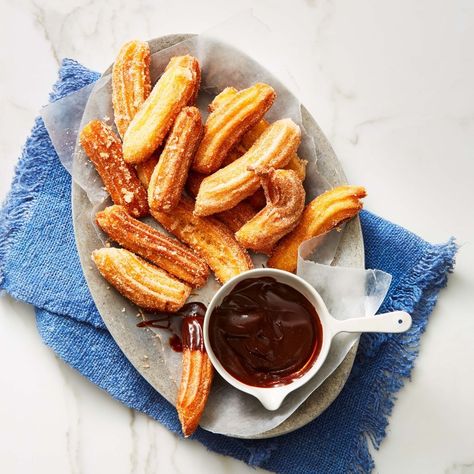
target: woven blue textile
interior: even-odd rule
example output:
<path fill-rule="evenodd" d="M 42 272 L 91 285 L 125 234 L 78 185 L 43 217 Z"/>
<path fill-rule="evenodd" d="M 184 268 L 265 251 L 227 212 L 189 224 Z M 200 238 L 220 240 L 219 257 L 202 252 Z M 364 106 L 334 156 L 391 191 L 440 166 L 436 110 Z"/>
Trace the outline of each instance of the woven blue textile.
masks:
<path fill-rule="evenodd" d="M 45 343 L 61 358 L 111 395 L 125 404 L 149 415 L 176 433 L 181 433 L 175 409 L 147 384 L 127 360 L 108 333 L 93 303 L 81 270 L 74 240 L 71 212 L 70 177 L 60 163 L 41 120 L 37 119 L 17 167 L 11 191 L 0 214 L 0 286 L 12 296 L 35 306 L 38 330 Z M 367 444 L 369 438 L 377 447 L 383 438 L 396 393 L 410 374 L 415 359 L 420 338 L 441 288 L 446 284 L 448 272 L 452 270 L 456 248 L 453 239 L 443 245 L 431 245 L 411 233 L 368 212 L 361 214 L 366 252 L 366 267 L 381 269 L 393 275 L 392 285 L 380 311 L 400 309 L 412 313 L 414 323 L 410 331 L 402 335 L 371 334 L 362 337 L 353 371 L 345 387 L 337 399 L 319 418 L 296 432 L 273 439 L 247 441 L 212 434 L 200 429 L 193 436 L 210 449 L 277 472 L 288 473 L 310 473 L 369 472 L 373 467 Z M 56 100 L 96 80 L 98 76 L 74 61 L 66 59 L 61 67 L 59 79 L 51 95 L 51 100 Z"/>

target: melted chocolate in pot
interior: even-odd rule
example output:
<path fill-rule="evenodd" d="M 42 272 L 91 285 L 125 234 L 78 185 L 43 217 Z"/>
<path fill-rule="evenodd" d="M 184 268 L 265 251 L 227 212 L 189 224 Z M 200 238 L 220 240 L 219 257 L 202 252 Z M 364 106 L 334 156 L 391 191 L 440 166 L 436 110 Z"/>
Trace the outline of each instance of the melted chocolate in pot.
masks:
<path fill-rule="evenodd" d="M 315 309 L 305 296 L 290 286 L 279 282 L 270 277 L 248 279 L 237 284 L 230 294 L 225 297 L 221 305 L 214 309 L 209 325 L 210 344 L 216 356 L 227 371 L 243 383 L 254 386 L 266 387 L 286 384 L 304 374 L 318 355 L 322 344 L 322 330 L 320 321 Z"/>

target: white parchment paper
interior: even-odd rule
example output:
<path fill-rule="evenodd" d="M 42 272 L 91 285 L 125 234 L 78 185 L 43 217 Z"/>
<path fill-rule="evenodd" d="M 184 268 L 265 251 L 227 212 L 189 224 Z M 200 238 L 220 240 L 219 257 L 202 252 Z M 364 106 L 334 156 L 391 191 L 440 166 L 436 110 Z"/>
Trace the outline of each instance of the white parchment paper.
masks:
<path fill-rule="evenodd" d="M 199 59 L 202 69 L 202 84 L 198 104 L 204 118 L 207 114 L 207 106 L 215 94 L 230 85 L 240 90 L 256 82 L 267 82 L 275 88 L 278 97 L 275 104 L 267 115 L 269 121 L 290 116 L 302 128 L 303 138 L 298 154 L 309 162 L 305 187 L 309 201 L 329 187 L 324 179 L 317 174 L 316 154 L 312 138 L 304 131 L 299 104 L 294 95 L 268 71 L 252 59 L 228 44 L 222 44 L 222 39 L 229 41 L 242 30 L 242 22 L 255 33 L 249 36 L 261 38 L 257 49 L 264 51 L 269 32 L 253 17 L 245 14 L 241 18 L 237 18 L 208 33 L 197 36 L 152 55 L 151 70 L 152 82 L 157 80 L 171 57 L 182 54 L 192 54 Z M 343 229 L 339 229 L 328 234 L 305 243 L 300 248 L 298 273 L 319 291 L 333 316 L 340 319 L 374 315 L 384 298 L 389 286 L 391 277 L 383 272 L 331 266 Z M 41 113 L 60 160 L 78 185 L 86 192 L 91 204 L 91 215 L 83 217 L 92 219 L 96 211 L 109 203 L 102 183 L 91 163 L 80 149 L 76 150 L 77 133 L 87 121 L 96 117 L 113 125 L 110 75 L 105 75 L 98 82 L 45 107 Z M 217 376 L 201 423 L 202 427 L 213 432 L 245 437 L 254 436 L 274 428 L 287 419 L 338 366 L 359 336 L 342 334 L 336 338 L 325 363 L 316 376 L 307 384 L 289 395 L 277 411 L 268 411 L 254 398 L 235 389 Z M 153 329 L 161 338 L 166 377 L 177 391 L 181 370 L 181 355 L 170 349 L 168 341 L 170 334 L 166 329 Z M 218 283 L 210 277 L 208 284 L 194 293 L 190 301 L 209 302 L 218 287 Z M 264 265 L 266 258 L 255 255 L 254 262 L 256 266 Z M 163 230 L 149 217 L 146 222 Z M 278 71 L 283 75 L 284 68 L 272 67 Z M 271 50 L 276 49 L 273 41 Z"/>

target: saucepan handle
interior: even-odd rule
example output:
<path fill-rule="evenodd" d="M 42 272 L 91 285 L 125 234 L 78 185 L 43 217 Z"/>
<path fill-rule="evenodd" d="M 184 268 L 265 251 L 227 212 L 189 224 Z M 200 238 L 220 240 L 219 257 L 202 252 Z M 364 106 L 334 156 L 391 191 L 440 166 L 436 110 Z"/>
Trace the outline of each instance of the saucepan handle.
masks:
<path fill-rule="evenodd" d="M 333 320 L 333 333 L 336 334 L 342 332 L 356 333 L 365 332 L 401 333 L 406 331 L 411 327 L 412 319 L 408 313 L 403 311 L 396 311 L 377 315 L 371 317 L 355 318 L 344 320 Z"/>

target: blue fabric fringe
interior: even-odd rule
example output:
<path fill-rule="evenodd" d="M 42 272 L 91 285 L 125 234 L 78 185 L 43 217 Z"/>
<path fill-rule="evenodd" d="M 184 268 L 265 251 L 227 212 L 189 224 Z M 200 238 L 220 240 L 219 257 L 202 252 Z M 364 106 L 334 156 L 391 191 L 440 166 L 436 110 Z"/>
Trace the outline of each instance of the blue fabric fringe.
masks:
<path fill-rule="evenodd" d="M 418 351 L 420 339 L 441 288 L 446 285 L 448 273 L 452 271 L 457 247 L 453 239 L 443 245 L 431 245 L 402 228 L 364 211 L 361 215 L 368 268 L 379 268 L 393 274 L 392 285 L 380 311 L 403 309 L 413 314 L 413 325 L 409 332 L 401 335 L 366 334 L 362 336 L 353 369 L 346 385 L 332 405 L 318 418 L 296 432 L 268 440 L 242 440 L 216 435 L 200 429 L 193 436 L 210 449 L 242 460 L 251 465 L 283 473 L 310 473 L 369 472 L 375 467 L 369 451 L 369 440 L 377 449 L 385 436 L 389 417 L 398 392 L 411 373 Z M 0 286 L 14 297 L 35 305 L 38 329 L 45 343 L 65 361 L 121 402 L 152 417 L 174 432 L 181 432 L 174 408 L 165 400 L 136 372 L 108 333 L 92 301 L 80 267 L 73 236 L 70 200 L 70 178 L 59 162 L 41 119 L 37 119 L 18 164 L 10 193 L 0 213 Z M 49 100 L 54 101 L 95 81 L 99 76 L 72 60 L 65 60 Z"/>
<path fill-rule="evenodd" d="M 383 364 L 379 365 L 379 374 L 374 384 L 361 418 L 359 433 L 354 440 L 354 458 L 350 472 L 370 472 L 375 467 L 369 451 L 367 439 L 371 441 L 374 447 L 378 448 L 386 435 L 386 427 L 396 399 L 396 394 L 404 385 L 405 379 L 409 378 L 419 351 L 420 338 L 426 327 L 430 315 L 436 302 L 439 290 L 447 285 L 448 274 L 454 270 L 455 257 L 458 247 L 452 237 L 447 244 L 435 246 L 426 252 L 408 275 L 400 283 L 397 287 L 392 289 L 381 307 L 380 312 L 403 310 L 412 314 L 413 324 L 408 332 L 397 336 L 389 334 L 375 333 L 362 334 L 353 370 L 347 383 L 351 383 L 353 377 L 363 377 L 363 368 L 372 359 L 383 360 Z"/>

